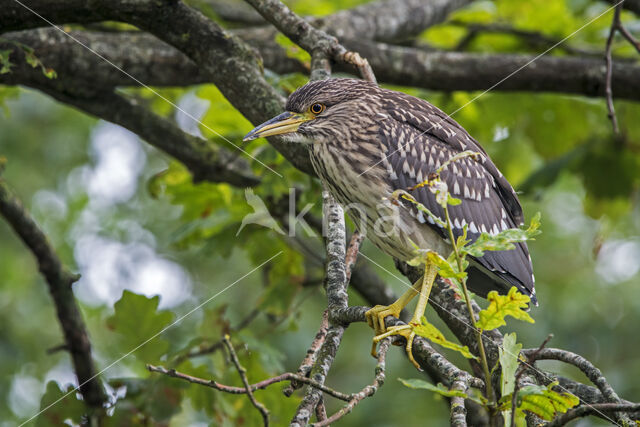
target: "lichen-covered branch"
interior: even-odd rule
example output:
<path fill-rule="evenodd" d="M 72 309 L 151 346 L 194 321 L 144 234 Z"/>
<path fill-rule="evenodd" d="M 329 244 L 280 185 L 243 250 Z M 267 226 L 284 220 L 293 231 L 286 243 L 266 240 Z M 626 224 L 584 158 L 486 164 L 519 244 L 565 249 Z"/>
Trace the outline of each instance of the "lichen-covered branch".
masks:
<path fill-rule="evenodd" d="M 323 196 L 323 219 L 326 229 L 326 244 L 327 254 L 326 277 L 326 288 L 329 316 L 329 327 L 324 342 L 319 350 L 316 362 L 310 372 L 310 377 L 319 383 L 323 384 L 334 360 L 341 342 L 345 327 L 343 323 L 337 322 L 333 317 L 334 312 L 348 308 L 347 286 L 348 286 L 345 260 L 346 254 L 346 234 L 343 210 L 325 190 Z M 314 388 L 308 388 L 302 401 L 292 419 L 291 426 L 306 426 L 321 397 L 321 392 Z"/>
<path fill-rule="evenodd" d="M 466 418 L 467 412 L 464 398 L 457 396 L 453 396 L 450 400 L 450 423 L 452 427 L 467 427 L 467 422 Z M 452 383 L 451 390 L 459 391 L 465 393 L 466 393 L 469 386 L 465 380 L 456 378 Z"/>
<path fill-rule="evenodd" d="M 40 271 L 46 280 L 56 311 L 57 315 L 65 340 L 65 349 L 70 353 L 74 369 L 79 385 L 79 390 L 88 406 L 97 412 L 108 401 L 92 358 L 91 346 L 86 327 L 72 289 L 72 284 L 78 280 L 79 276 L 69 271 L 61 262 L 47 238 L 19 200 L 11 191 L 5 182 L 0 177 L 0 213 L 32 253 L 36 259 Z"/>
<path fill-rule="evenodd" d="M 523 350 L 522 354 L 528 358 L 535 354 L 535 360 L 555 360 L 570 364 L 581 370 L 587 377 L 600 391 L 607 402 L 620 402 L 620 398 L 615 391 L 610 385 L 600 370 L 584 357 L 572 352 L 555 348 L 544 348 L 542 349 L 531 349 Z"/>
<path fill-rule="evenodd" d="M 384 0 L 365 4 L 352 9 L 338 12 L 318 22 L 319 28 L 342 39 L 358 39 L 362 38 L 388 42 L 405 40 L 417 35 L 426 29 L 445 21 L 450 13 L 471 3 L 474 0 Z"/>
<path fill-rule="evenodd" d="M 372 42 L 343 40 L 344 45 L 359 52 L 367 58 L 378 80 L 383 83 L 408 85 L 433 90 L 485 90 L 534 58 L 530 55 L 506 54 L 485 54 L 454 52 L 429 52 L 415 48 L 395 46 Z M 105 33 L 82 31 L 72 31 L 71 35 L 89 45 L 97 52 L 143 83 L 154 86 L 186 86 L 212 81 L 184 53 L 146 33 Z M 7 34 L 3 38 L 30 45 L 44 64 L 56 70 L 60 78 L 73 79 L 79 87 L 88 90 L 109 90 L 119 86 L 138 86 L 135 81 L 55 29 L 40 29 Z M 576 94 L 601 97 L 605 96 L 606 74 L 600 59 L 576 56 L 543 56 L 492 90 L 497 91 L 528 91 Z M 266 67 L 278 73 L 310 72 L 304 64 L 287 56 L 286 51 L 273 40 L 273 34 L 262 29 L 249 29 L 234 33 L 258 50 Z M 631 62 L 614 61 L 612 65 L 612 95 L 619 99 L 640 100 L 640 85 L 636 76 L 640 74 L 640 66 Z M 17 64 L 12 73 L 0 74 L 0 83 L 28 85 L 32 82 L 42 82 L 45 78 L 30 67 Z M 2 49 L 14 47 L 0 41 Z"/>

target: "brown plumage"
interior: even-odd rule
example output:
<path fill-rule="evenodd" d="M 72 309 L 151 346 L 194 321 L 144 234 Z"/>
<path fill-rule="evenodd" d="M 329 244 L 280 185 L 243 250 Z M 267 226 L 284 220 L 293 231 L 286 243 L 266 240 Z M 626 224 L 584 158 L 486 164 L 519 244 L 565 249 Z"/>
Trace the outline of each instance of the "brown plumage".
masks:
<path fill-rule="evenodd" d="M 278 133 L 291 140 L 310 144 L 311 160 L 320 179 L 353 219 L 356 225 L 379 248 L 393 257 L 409 261 L 414 255 L 413 241 L 422 248 L 434 250 L 447 257 L 451 249 L 444 230 L 410 203 L 395 206 L 388 198 L 394 190 L 410 188 L 423 181 L 453 155 L 468 150 L 483 153 L 479 162 L 468 157 L 449 164 L 440 174 L 453 196 L 462 200 L 461 204 L 449 208 L 455 236 L 459 236 L 467 224 L 469 238 L 475 241 L 482 232 L 493 233 L 523 225 L 523 212 L 516 193 L 477 142 L 456 122 L 439 109 L 424 100 L 399 92 L 380 88 L 373 83 L 351 79 L 334 79 L 308 83 L 290 96 L 286 106 L 287 112 L 256 128 L 246 139 Z M 482 258 L 471 259 L 469 288 L 484 297 L 491 290 L 506 292 L 512 285 L 529 296 L 535 304 L 534 280 L 529 252 L 526 243 L 519 243 L 514 250 L 487 252 Z M 444 218 L 444 213 L 430 190 L 424 187 L 411 191 L 412 195 L 440 218 Z M 293 130 L 264 132 L 282 121 L 296 123 Z"/>

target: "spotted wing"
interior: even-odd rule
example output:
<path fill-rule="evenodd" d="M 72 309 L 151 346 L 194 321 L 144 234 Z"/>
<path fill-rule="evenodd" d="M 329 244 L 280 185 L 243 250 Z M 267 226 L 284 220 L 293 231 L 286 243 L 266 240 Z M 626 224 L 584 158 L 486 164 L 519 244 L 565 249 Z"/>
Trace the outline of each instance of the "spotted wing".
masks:
<path fill-rule="evenodd" d="M 482 153 L 482 159 L 478 162 L 468 157 L 451 163 L 441 172 L 441 177 L 447 184 L 451 194 L 462 201 L 460 205 L 450 206 L 449 210 L 455 237 L 461 235 L 464 226 L 468 225 L 468 236 L 473 242 L 484 232 L 495 234 L 506 229 L 523 225 L 523 212 L 515 191 L 475 140 L 457 123 L 431 104 L 415 98 L 398 96 L 391 101 L 387 109 L 389 117 L 381 121 L 380 137 L 387 152 L 382 164 L 388 168 L 392 188 L 397 189 L 407 189 L 423 181 L 451 157 L 465 150 Z M 485 295 L 491 290 L 507 290 L 513 286 L 535 299 L 534 281 L 529 253 L 526 243 L 518 243 L 515 249 L 507 251 L 487 251 L 483 257 L 471 260 L 469 286 L 477 293 Z M 444 213 L 430 190 L 425 187 L 411 191 L 412 195 L 438 217 L 444 220 Z M 445 231 L 430 218 L 412 206 L 408 207 L 419 221 L 428 224 L 445 237 Z"/>

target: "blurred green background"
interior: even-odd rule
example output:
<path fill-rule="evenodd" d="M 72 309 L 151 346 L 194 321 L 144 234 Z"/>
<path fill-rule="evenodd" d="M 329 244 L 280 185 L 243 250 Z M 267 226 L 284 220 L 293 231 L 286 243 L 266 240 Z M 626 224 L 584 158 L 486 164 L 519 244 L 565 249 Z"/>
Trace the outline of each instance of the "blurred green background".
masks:
<path fill-rule="evenodd" d="M 235 236 L 244 215 L 251 212 L 243 190 L 223 184 L 192 184 L 187 170 L 125 130 L 63 106 L 35 91 L 0 86 L 0 154 L 9 160 L 4 176 L 46 232 L 65 263 L 83 276 L 73 287 L 88 325 L 97 364 L 101 370 L 154 333 L 213 296 L 276 253 L 284 251 L 269 267 L 252 273 L 145 346 L 109 368 L 103 375 L 119 400 L 110 423 L 123 426 L 134 422 L 173 425 L 255 425 L 260 419 L 245 397 L 229 395 L 149 374 L 144 363 L 164 363 L 198 345 L 217 342 L 224 327 L 237 325 L 257 307 L 261 311 L 248 326 L 232 335 L 252 383 L 288 370 L 295 371 L 314 335 L 326 302 L 320 285 L 323 267 L 304 255 L 299 245 L 272 231 L 251 224 Z M 603 99 L 532 93 L 501 94 L 490 91 L 460 110 L 453 117 L 480 141 L 513 185 L 520 190 L 527 220 L 540 210 L 543 234 L 530 244 L 540 306 L 531 310 L 535 325 L 511 323 L 504 330 L 514 330 L 525 347 L 537 347 L 550 332 L 555 335 L 550 345 L 577 352 L 596 364 L 623 398 L 640 401 L 640 299 L 638 295 L 640 278 L 640 105 L 615 101 L 622 137 L 614 138 Z M 0 223 L 0 426 L 12 426 L 35 415 L 43 402 L 50 402 L 75 382 L 68 354 L 60 352 L 49 355 L 46 350 L 62 343 L 62 337 L 48 291 L 31 255 L 2 220 Z M 396 378 L 420 377 L 399 350 L 390 351 L 386 386 L 336 425 L 389 425 L 446 424 L 449 416 L 447 405 L 429 392 L 406 389 Z M 456 20 L 506 23 L 562 39 L 608 8 L 606 3 L 582 0 L 523 1 L 480 1 L 454 14 Z M 160 90 L 163 95 L 236 143 L 252 127 L 211 85 Z M 372 380 L 375 360 L 368 355 L 372 331 L 362 323 L 349 327 L 327 383 L 344 392 L 355 392 Z M 295 184 L 303 192 L 299 206 L 314 202 L 313 213 L 320 214 L 320 186 L 288 165 L 263 139 L 245 146 L 248 151 L 286 176 L 283 180 L 253 164 L 265 183 L 254 191 L 261 197 L 283 195 Z M 183 362 L 178 370 L 239 386 L 237 375 L 220 352 Z M 483 34 L 466 49 L 487 52 L 541 52 L 508 34 Z M 255 394 L 272 412 L 275 425 L 287 423 L 301 396 L 285 399 L 277 385 Z M 603 50 L 612 14 L 608 13 L 568 40 L 571 45 Z M 428 100 L 447 112 L 455 111 L 479 94 L 466 92 L 442 93 L 395 87 Z M 128 90 L 151 101 L 154 111 L 176 120 L 185 130 L 210 136 L 205 129 L 146 90 Z M 459 26 L 444 24 L 425 31 L 420 40 L 443 49 L 452 49 L 467 31 Z M 287 2 L 300 14 L 322 15 L 354 5 L 356 1 Z M 79 415 L 73 394 L 38 420 L 43 425 Z M 306 76 L 272 76 L 273 83 L 285 93 L 306 81 Z M 363 252 L 396 274 L 391 259 L 366 242 Z M 543 367 L 586 382 L 578 371 L 554 363 L 541 363 Z M 398 279 L 377 268 L 381 277 L 399 294 L 405 289 Z M 322 254 L 321 239 L 302 236 L 307 247 Z M 615 54 L 633 56 L 633 50 L 621 41 L 615 43 Z M 632 29 L 640 28 L 638 18 L 624 12 L 623 20 Z M 342 403 L 327 399 L 329 413 L 339 409 Z M 365 304 L 356 293 L 351 291 L 350 304 Z M 578 422 L 581 426 L 600 423 L 591 419 Z M 446 351 L 462 367 L 466 362 Z"/>

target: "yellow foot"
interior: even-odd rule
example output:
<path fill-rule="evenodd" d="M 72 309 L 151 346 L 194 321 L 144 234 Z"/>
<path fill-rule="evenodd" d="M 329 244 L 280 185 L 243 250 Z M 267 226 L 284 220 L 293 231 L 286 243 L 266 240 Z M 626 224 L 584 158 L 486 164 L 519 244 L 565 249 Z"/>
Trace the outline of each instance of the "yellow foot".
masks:
<path fill-rule="evenodd" d="M 375 335 L 380 335 L 386 332 L 385 318 L 388 316 L 393 316 L 398 318 L 403 307 L 400 307 L 394 303 L 388 306 L 377 305 L 372 308 L 365 313 L 365 317 L 369 326 L 374 330 Z"/>
<path fill-rule="evenodd" d="M 387 331 L 381 334 L 377 335 L 373 338 L 372 351 L 372 355 L 377 358 L 377 350 L 376 352 L 377 343 L 383 339 L 390 336 L 397 335 L 404 337 L 406 340 L 406 347 L 405 347 L 408 357 L 410 361 L 418 370 L 422 371 L 422 369 L 413 356 L 412 352 L 412 348 L 413 340 L 416 335 L 411 325 L 404 325 L 400 326 L 393 326 L 387 329 Z"/>

